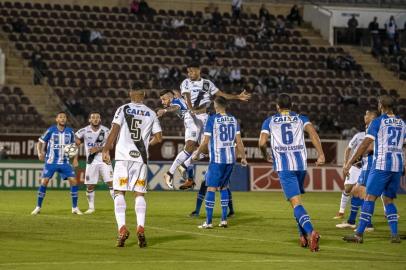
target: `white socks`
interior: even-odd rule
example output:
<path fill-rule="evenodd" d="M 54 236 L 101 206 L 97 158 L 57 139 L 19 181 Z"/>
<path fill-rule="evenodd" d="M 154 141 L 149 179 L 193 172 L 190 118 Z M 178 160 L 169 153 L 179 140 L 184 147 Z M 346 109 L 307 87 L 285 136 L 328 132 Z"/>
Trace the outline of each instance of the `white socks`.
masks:
<path fill-rule="evenodd" d="M 120 230 L 121 227 L 125 225 L 126 205 L 125 199 L 123 194 L 117 194 L 114 199 L 115 213 L 116 221 L 118 226 L 118 230 Z"/>
<path fill-rule="evenodd" d="M 146 206 L 146 202 L 144 196 L 137 196 L 135 199 L 135 209 L 137 222 L 137 226 L 141 226 L 144 227 L 145 223 Z"/>
<path fill-rule="evenodd" d="M 184 150 L 179 153 L 171 166 L 169 170 L 169 173 L 174 174 L 176 169 L 188 159 L 191 157 L 191 154 L 190 154 Z"/>
<path fill-rule="evenodd" d="M 343 191 L 342 193 L 340 205 L 340 209 L 339 211 L 340 213 L 344 213 L 346 208 L 346 206 L 351 197 L 350 194 L 347 193 Z"/>
<path fill-rule="evenodd" d="M 86 192 L 86 196 L 88 201 L 89 207 L 89 209 L 95 209 L 94 203 L 95 197 L 95 192 L 94 190 L 90 192 Z"/>

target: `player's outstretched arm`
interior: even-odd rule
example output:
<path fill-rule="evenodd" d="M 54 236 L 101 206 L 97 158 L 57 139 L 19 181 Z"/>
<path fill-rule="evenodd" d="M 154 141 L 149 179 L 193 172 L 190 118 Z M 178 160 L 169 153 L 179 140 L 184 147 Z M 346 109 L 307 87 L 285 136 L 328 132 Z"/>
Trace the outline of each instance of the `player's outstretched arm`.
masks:
<path fill-rule="evenodd" d="M 113 148 L 114 144 L 116 141 L 121 128 L 119 124 L 113 123 L 105 144 L 102 151 L 102 157 L 104 162 L 108 164 L 111 164 L 110 151 Z"/>
<path fill-rule="evenodd" d="M 190 92 L 187 92 L 183 93 L 184 98 L 187 106 L 189 110 L 193 110 L 193 105 L 191 101 L 191 96 Z"/>
<path fill-rule="evenodd" d="M 247 101 L 251 98 L 251 94 L 250 94 L 245 90 L 244 90 L 239 94 L 238 95 L 234 94 L 230 94 L 223 92 L 219 90 L 215 94 L 215 96 L 219 96 L 223 97 L 228 100 L 234 100 Z"/>
<path fill-rule="evenodd" d="M 317 132 L 311 123 L 309 123 L 305 126 L 305 130 L 309 135 L 310 139 L 315 148 L 318 153 L 318 158 L 316 162 L 316 165 L 323 165 L 325 162 L 325 156 L 322 148 L 320 139 L 318 134 L 317 133 Z"/>
<path fill-rule="evenodd" d="M 261 153 L 264 159 L 268 162 L 272 162 L 272 159 L 267 150 L 267 143 L 269 138 L 269 134 L 264 132 L 261 132 L 259 140 L 259 147 L 261 151 Z"/>
<path fill-rule="evenodd" d="M 344 154 L 344 165 L 346 164 L 350 157 L 351 152 L 351 148 L 347 146 L 345 149 Z"/>
<path fill-rule="evenodd" d="M 366 137 L 348 162 L 345 165 L 343 169 L 343 172 L 344 176 L 347 176 L 349 172 L 350 167 L 366 152 L 369 146 L 373 141 L 373 139 Z"/>
<path fill-rule="evenodd" d="M 36 146 L 37 148 L 37 152 L 38 158 L 40 161 L 44 161 L 45 160 L 44 145 L 46 144 L 42 143 L 44 142 L 38 141 Z"/>
<path fill-rule="evenodd" d="M 200 154 L 203 153 L 207 153 L 208 151 L 208 146 L 210 138 L 210 136 L 206 135 L 205 134 L 203 141 L 200 145 L 198 149 L 195 152 L 192 157 L 192 159 L 196 161 L 199 160 Z"/>
<path fill-rule="evenodd" d="M 162 132 L 158 132 L 158 133 L 153 134 L 153 136 L 149 143 L 152 146 L 158 144 L 162 142 Z"/>
<path fill-rule="evenodd" d="M 245 149 L 241 136 L 241 134 L 236 134 L 236 142 L 237 154 L 240 158 L 241 156 L 241 165 L 245 167 L 246 165 L 247 167 L 248 163 L 246 159 Z"/>
<path fill-rule="evenodd" d="M 159 109 L 157 112 L 157 117 L 159 118 L 163 116 L 163 115 L 167 113 L 176 112 L 178 109 L 179 111 L 180 106 L 176 105 L 173 105 L 163 109 Z"/>

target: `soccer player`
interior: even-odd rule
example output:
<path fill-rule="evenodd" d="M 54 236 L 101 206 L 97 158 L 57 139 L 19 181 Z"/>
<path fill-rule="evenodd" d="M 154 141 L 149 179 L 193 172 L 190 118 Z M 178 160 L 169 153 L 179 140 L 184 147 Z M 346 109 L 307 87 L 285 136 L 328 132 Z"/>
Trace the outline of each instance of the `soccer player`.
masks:
<path fill-rule="evenodd" d="M 366 153 L 362 157 L 362 170 L 360 175 L 355 186 L 352 190 L 351 207 L 351 212 L 346 222 L 336 225 L 337 228 L 355 228 L 356 217 L 359 209 L 362 204 L 365 197 L 365 187 L 367 178 L 369 174 L 370 169 L 372 165 L 373 153 L 373 144 L 370 144 L 369 148 Z M 364 116 L 364 122 L 367 129 L 372 120 L 377 117 L 377 112 L 372 110 L 367 110 Z M 357 138 L 364 140 L 366 133 L 365 131 L 357 134 L 362 134 Z M 372 223 L 369 223 L 366 229 L 368 231 L 373 231 Z M 346 164 L 350 156 L 346 156 L 345 163 Z M 352 167 L 351 166 L 350 172 Z M 350 175 L 351 178 L 351 171 Z"/>
<path fill-rule="evenodd" d="M 146 207 L 146 202 L 144 196 L 147 191 L 147 175 L 148 149 L 149 145 L 154 145 L 162 142 L 162 134 L 161 127 L 155 112 L 143 104 L 145 96 L 144 90 L 136 89 L 130 89 L 131 103 L 126 104 L 118 108 L 112 122 L 112 127 L 102 153 L 104 162 L 110 165 L 111 161 L 109 152 L 116 143 L 115 154 L 115 160 L 116 160 L 113 178 L 115 215 L 118 227 L 118 232 L 117 247 L 123 247 L 130 234 L 126 226 L 125 216 L 126 214 L 126 202 L 124 198 L 126 191 L 134 192 L 135 198 L 135 208 L 137 224 L 137 230 L 138 244 L 140 248 L 146 247 L 146 240 L 144 232 Z"/>
<path fill-rule="evenodd" d="M 397 209 L 394 203 L 396 197 L 396 193 L 399 187 L 401 175 L 404 170 L 404 154 L 402 148 L 403 144 L 406 143 L 406 125 L 404 121 L 393 113 L 395 101 L 391 96 L 381 96 L 379 99 L 378 108 L 381 113 L 381 116 L 373 120 L 368 128 L 366 136 L 358 149 L 350 160 L 348 161 L 343 170 L 344 175 L 347 175 L 351 166 L 367 149 L 371 142 L 374 142 L 374 160 L 366 184 L 366 197 L 361 209 L 360 221 L 355 235 L 350 235 L 343 237 L 343 240 L 348 242 L 363 243 L 363 235 L 366 227 L 371 221 L 374 211 L 376 199 L 383 194 L 383 198 L 385 206 L 388 223 L 391 231 L 391 243 L 397 243 L 401 242 L 398 232 L 398 220 Z"/>
<path fill-rule="evenodd" d="M 76 132 L 76 144 L 79 146 L 83 141 L 85 147 L 87 162 L 85 176 L 85 184 L 87 188 L 86 194 L 89 206 L 89 207 L 85 214 L 91 214 L 95 212 L 95 188 L 100 176 L 101 176 L 103 180 L 108 186 L 110 191 L 110 195 L 114 198 L 114 191 L 112 186 L 113 170 L 111 164 L 108 165 L 103 162 L 101 152 L 106 141 L 109 131 L 109 129 L 101 124 L 101 116 L 99 112 L 91 112 L 89 115 L 89 125 Z"/>
<path fill-rule="evenodd" d="M 66 126 L 67 116 L 65 112 L 59 112 L 56 116 L 56 125 L 51 126 L 39 139 L 37 146 L 38 157 L 40 161 L 45 161 L 45 163 L 41 178 L 41 184 L 38 190 L 38 194 L 37 205 L 30 215 L 36 215 L 40 213 L 43 201 L 46 194 L 47 186 L 50 180 L 56 172 L 58 172 L 62 180 L 68 180 L 71 186 L 72 208 L 72 214 L 82 215 L 82 213 L 78 207 L 78 184 L 75 175 L 74 169 L 70 163 L 69 159 L 64 152 L 64 147 L 69 144 L 75 143 L 74 132 L 72 128 Z M 73 166 L 78 167 L 77 157 L 73 161 Z M 46 145 L 46 155 L 44 152 L 44 148 Z"/>
<path fill-rule="evenodd" d="M 200 67 L 198 63 L 192 63 L 187 66 L 188 78 L 183 81 L 181 85 L 181 93 L 184 98 L 190 113 L 185 114 L 185 146 L 184 150 L 178 154 L 168 172 L 164 174 L 164 179 L 169 188 L 173 189 L 173 175 L 175 171 L 180 165 L 184 164 L 184 168 L 188 168 L 191 163 L 192 154 L 196 149 L 202 138 L 204 128 L 208 117 L 207 110 L 211 103 L 211 98 L 214 97 L 221 96 L 228 100 L 233 100 L 248 101 L 252 95 L 243 90 L 239 95 L 225 93 L 221 91 L 209 80 L 202 78 L 200 72 Z M 188 179 L 181 188 L 186 189 L 194 186 L 194 182 Z"/>
<path fill-rule="evenodd" d="M 247 165 L 244 146 L 241 138 L 239 125 L 237 119 L 233 116 L 226 113 L 227 102 L 224 97 L 216 97 L 214 103 L 216 114 L 209 117 L 204 132 L 204 139 L 198 149 L 193 155 L 193 160 L 198 160 L 200 155 L 208 150 L 210 158 L 210 162 L 206 176 L 207 192 L 205 201 L 206 211 L 206 221 L 198 228 L 205 229 L 209 229 L 213 228 L 212 222 L 214 203 L 215 205 L 215 194 L 216 190 L 220 190 L 222 214 L 219 226 L 226 228 L 228 225 L 227 221 L 228 201 L 228 193 L 227 189 L 229 185 L 231 175 L 236 159 L 236 150 L 241 159 L 242 167 Z"/>
<path fill-rule="evenodd" d="M 325 158 L 319 137 L 313 126 L 307 117 L 290 111 L 292 104 L 290 96 L 286 94 L 281 94 L 277 100 L 277 107 L 278 113 L 268 118 L 263 122 L 261 134 L 259 140 L 259 147 L 264 158 L 269 162 L 273 161 L 274 170 L 277 171 L 281 185 L 286 197 L 290 202 L 298 225 L 300 236 L 300 245 L 303 247 L 309 247 L 312 252 L 317 252 L 319 249 L 319 233 L 314 230 L 310 218 L 301 202 L 301 193 L 305 193 L 303 185 L 307 167 L 307 154 L 304 136 L 304 130 L 308 133 L 311 140 L 318 153 L 316 165 L 321 165 L 325 163 Z M 272 157 L 267 153 L 267 142 L 269 138 L 272 151 Z"/>

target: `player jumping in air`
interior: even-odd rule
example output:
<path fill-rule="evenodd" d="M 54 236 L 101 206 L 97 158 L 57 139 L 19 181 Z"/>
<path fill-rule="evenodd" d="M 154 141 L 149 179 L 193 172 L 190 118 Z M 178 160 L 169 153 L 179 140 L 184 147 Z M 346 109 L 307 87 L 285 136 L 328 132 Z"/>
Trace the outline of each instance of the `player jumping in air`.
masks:
<path fill-rule="evenodd" d="M 103 161 L 110 165 L 111 161 L 109 152 L 116 143 L 115 154 L 115 160 L 116 160 L 113 178 L 115 215 L 119 233 L 116 247 L 123 247 L 130 234 L 126 226 L 126 206 L 125 195 L 126 191 L 134 192 L 135 198 L 135 208 L 137 223 L 137 228 L 138 244 L 140 248 L 146 247 L 146 240 L 144 232 L 146 207 L 146 202 L 144 196 L 147 191 L 147 180 L 148 146 L 157 144 L 162 141 L 162 134 L 161 127 L 155 112 L 143 104 L 145 96 L 144 90 L 134 89 L 130 90 L 131 103 L 126 104 L 118 108 L 112 122 L 112 127 L 106 143 L 103 149 Z M 150 139 L 152 133 L 152 139 Z"/>
<path fill-rule="evenodd" d="M 362 204 L 365 197 L 365 191 L 366 181 L 372 164 L 373 154 L 373 148 L 371 148 L 372 144 L 370 144 L 369 148 L 366 153 L 362 157 L 362 170 L 355 186 L 352 190 L 351 207 L 351 212 L 349 216 L 347 221 L 336 225 L 337 228 L 355 228 L 356 217 L 359 209 Z M 367 110 L 364 116 L 364 122 L 367 129 L 372 120 L 377 117 L 377 112 L 372 110 Z M 365 138 L 366 132 L 364 131 L 359 133 L 354 136 L 353 141 L 355 137 L 362 142 Z M 372 223 L 367 226 L 366 231 L 373 231 Z M 346 155 L 344 165 L 345 165 L 349 159 L 349 156 Z M 354 167 L 351 167 L 350 172 L 352 169 Z M 350 173 L 350 179 L 351 177 L 351 172 Z M 361 144 L 359 142 L 358 146 Z"/>
<path fill-rule="evenodd" d="M 225 93 L 221 91 L 209 80 L 202 78 L 200 74 L 200 67 L 198 63 L 193 63 L 187 66 L 188 78 L 183 81 L 181 85 L 181 93 L 185 100 L 189 112 L 185 114 L 184 120 L 185 122 L 185 149 L 178 154 L 168 172 L 164 174 L 164 179 L 169 188 L 173 189 L 173 175 L 176 169 L 183 164 L 183 168 L 187 168 L 190 166 L 192 153 L 195 151 L 202 138 L 204 127 L 208 118 L 207 109 L 211 103 L 211 98 L 214 96 L 221 96 L 229 100 L 233 100 L 248 101 L 251 96 L 245 90 L 238 95 Z M 193 180 L 188 179 L 181 188 L 184 189 L 190 188 L 194 186 Z"/>
<path fill-rule="evenodd" d="M 372 166 L 366 184 L 366 197 L 362 205 L 358 228 L 355 235 L 350 235 L 343 237 L 343 240 L 349 242 L 362 243 L 364 232 L 367 226 L 371 221 L 374 211 L 376 199 L 383 194 L 383 198 L 385 206 L 385 211 L 391 232 L 391 243 L 397 243 L 401 242 L 398 232 L 398 220 L 397 209 L 394 202 L 400 183 L 401 176 L 405 169 L 403 147 L 406 142 L 406 125 L 404 121 L 393 113 L 395 101 L 391 96 L 381 96 L 379 100 L 378 106 L 381 116 L 373 120 L 368 128 L 366 136 L 364 140 L 352 158 L 348 161 L 343 170 L 344 175 L 347 175 L 352 164 L 367 151 L 370 144 L 374 141 L 374 157 Z"/>
<path fill-rule="evenodd" d="M 106 141 L 109 131 L 109 129 L 101 124 L 101 117 L 99 112 L 91 112 L 89 115 L 89 125 L 76 132 L 76 143 L 78 146 L 83 142 L 85 146 L 86 156 L 87 162 L 85 176 L 85 185 L 87 186 L 87 190 L 86 194 L 89 206 L 89 208 L 84 214 L 92 214 L 95 210 L 95 188 L 99 179 L 99 175 L 108 186 L 110 190 L 110 194 L 114 199 L 114 193 L 112 184 L 113 172 L 112 166 L 103 162 L 101 152 Z"/>
<path fill-rule="evenodd" d="M 302 204 L 301 199 L 301 193 L 305 193 L 303 185 L 307 167 L 307 154 L 304 136 L 304 130 L 308 133 L 311 140 L 318 153 L 316 165 L 321 165 L 325 163 L 325 158 L 319 137 L 313 126 L 307 117 L 290 111 L 292 105 L 291 98 L 285 94 L 281 94 L 277 100 L 277 107 L 278 113 L 270 117 L 264 121 L 259 141 L 259 145 L 264 159 L 270 162 L 273 161 L 274 170 L 277 171 L 281 185 L 287 199 L 291 203 L 299 230 L 300 238 L 300 243 L 302 247 L 309 247 L 312 252 L 319 251 L 319 233 L 314 230 L 310 218 Z M 267 151 L 267 143 L 270 139 L 272 154 L 272 158 Z"/>
<path fill-rule="evenodd" d="M 198 160 L 201 153 L 209 151 L 210 162 L 206 176 L 207 193 L 205 202 L 206 206 L 206 221 L 198 228 L 207 229 L 213 228 L 212 222 L 213 210 L 215 202 L 215 194 L 216 190 L 220 190 L 222 214 L 219 226 L 224 228 L 228 226 L 227 219 L 228 203 L 228 193 L 227 189 L 229 185 L 231 175 L 236 159 L 236 148 L 238 156 L 241 156 L 241 166 L 247 166 L 244 146 L 241 138 L 239 125 L 237 119 L 233 116 L 226 113 L 227 102 L 225 98 L 221 97 L 216 97 L 214 104 L 216 114 L 210 116 L 207 122 L 204 132 L 204 139 L 197 151 L 193 155 L 193 160 Z"/>
<path fill-rule="evenodd" d="M 69 159 L 64 152 L 64 147 L 75 142 L 74 133 L 73 129 L 66 126 L 67 116 L 65 112 L 59 112 L 56 116 L 56 125 L 51 126 L 39 139 L 37 146 L 38 157 L 40 161 L 45 161 L 45 163 L 41 178 L 41 184 L 38 190 L 38 194 L 37 205 L 31 214 L 36 215 L 40 213 L 48 184 L 50 180 L 56 172 L 58 172 L 62 180 L 68 180 L 71 186 L 72 208 L 72 213 L 75 214 L 82 215 L 82 213 L 77 206 L 78 202 L 78 184 L 75 175 L 74 169 L 70 163 Z M 77 156 L 73 161 L 73 166 L 77 168 Z M 46 145 L 46 155 L 44 152 L 44 148 Z"/>

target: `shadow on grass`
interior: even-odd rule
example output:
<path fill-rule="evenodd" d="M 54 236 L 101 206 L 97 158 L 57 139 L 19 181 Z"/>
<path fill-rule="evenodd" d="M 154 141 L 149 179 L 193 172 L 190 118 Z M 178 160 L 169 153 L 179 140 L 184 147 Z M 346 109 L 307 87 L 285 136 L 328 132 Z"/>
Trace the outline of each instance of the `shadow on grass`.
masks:
<path fill-rule="evenodd" d="M 147 238 L 147 246 L 149 247 L 165 243 L 172 242 L 182 241 L 189 240 L 193 240 L 197 238 L 196 236 L 190 235 L 182 235 L 176 234 L 178 235 L 172 235 L 156 237 L 149 237 L 146 234 Z M 133 246 L 137 246 L 138 244 L 135 236 L 132 241 L 126 242 L 126 246 L 130 247 Z"/>

